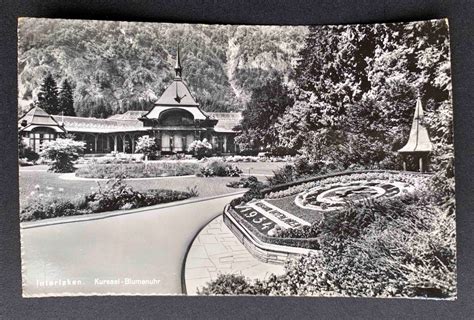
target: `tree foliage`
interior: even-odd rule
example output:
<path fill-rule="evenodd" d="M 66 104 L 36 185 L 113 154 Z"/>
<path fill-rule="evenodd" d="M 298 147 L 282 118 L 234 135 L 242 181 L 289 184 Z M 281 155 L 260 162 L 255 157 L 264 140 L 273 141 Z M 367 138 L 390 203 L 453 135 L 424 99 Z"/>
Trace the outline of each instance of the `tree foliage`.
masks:
<path fill-rule="evenodd" d="M 75 141 L 69 138 L 58 138 L 53 141 L 48 141 L 44 143 L 43 149 L 40 154 L 44 158 L 51 160 L 49 167 L 49 170 L 55 172 L 73 172 L 75 168 L 74 169 L 73 161 L 77 160 L 80 153 L 84 151 L 85 147 L 85 142 L 79 141 Z"/>
<path fill-rule="evenodd" d="M 311 159 L 337 162 L 344 166 L 351 164 L 397 168 L 396 151 L 406 142 L 418 94 L 424 102 L 430 134 L 436 149 L 448 147 L 453 141 L 445 137 L 451 133 L 452 120 L 450 94 L 451 87 L 450 78 L 449 42 L 447 23 L 443 20 L 432 21 L 406 24 L 385 24 L 311 27 L 294 74 L 295 88 L 295 102 L 279 120 L 276 126 L 279 133 L 279 140 L 283 146 L 298 149 Z"/>
<path fill-rule="evenodd" d="M 155 138 L 147 135 L 138 138 L 136 145 L 136 152 L 141 153 L 143 153 L 147 159 L 156 155 L 159 150 L 158 146 L 157 146 Z"/>
<path fill-rule="evenodd" d="M 202 141 L 200 140 L 195 140 L 189 145 L 188 150 L 189 152 L 194 153 L 197 158 L 200 159 L 211 154 L 212 150 L 212 146 L 205 137 Z"/>
<path fill-rule="evenodd" d="M 35 102 L 35 106 L 39 107 L 49 114 L 54 115 L 58 115 L 59 111 L 58 89 L 56 80 L 54 78 L 50 73 L 43 80 L 40 90 L 38 94 L 37 101 Z"/>
<path fill-rule="evenodd" d="M 64 114 L 64 115 L 69 116 L 75 116 L 76 114 L 74 109 L 74 105 L 73 90 L 70 84 L 67 79 L 65 79 L 62 84 L 61 89 L 59 93 L 58 102 L 59 112 L 65 113 Z"/>
<path fill-rule="evenodd" d="M 243 117 L 238 128 L 241 132 L 235 141 L 240 144 L 242 149 L 258 149 L 262 147 L 269 149 L 279 144 L 277 140 L 278 134 L 275 127 L 275 123 L 284 113 L 287 107 L 291 106 L 293 101 L 289 94 L 288 88 L 283 84 L 283 80 L 280 76 L 276 75 L 261 87 L 253 89 L 250 100 L 242 113 Z"/>
<path fill-rule="evenodd" d="M 287 73 L 305 35 L 307 27 L 273 27 L 166 24 L 47 19 L 21 19 L 19 23 L 19 55 L 18 59 L 20 107 L 27 108 L 36 98 L 42 77 L 61 69 L 61 76 L 71 80 L 75 85 L 74 98 L 76 113 L 81 116 L 90 116 L 99 108 L 110 110 L 112 113 L 148 109 L 175 76 L 173 68 L 178 41 L 181 47 L 183 75 L 194 95 L 204 110 L 217 112 L 239 110 L 246 103 L 252 89 L 266 82 L 274 69 L 281 74 Z M 106 114 L 100 110 L 99 115 Z"/>

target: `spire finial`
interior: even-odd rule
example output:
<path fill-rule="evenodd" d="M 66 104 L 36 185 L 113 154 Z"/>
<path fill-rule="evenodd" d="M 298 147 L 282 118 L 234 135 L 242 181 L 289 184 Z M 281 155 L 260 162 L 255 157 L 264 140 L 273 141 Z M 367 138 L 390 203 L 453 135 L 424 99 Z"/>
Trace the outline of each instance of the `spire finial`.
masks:
<path fill-rule="evenodd" d="M 176 77 L 179 78 L 181 77 L 182 73 L 182 67 L 180 61 L 180 47 L 178 42 L 177 50 L 176 63 L 174 69 L 175 69 Z"/>

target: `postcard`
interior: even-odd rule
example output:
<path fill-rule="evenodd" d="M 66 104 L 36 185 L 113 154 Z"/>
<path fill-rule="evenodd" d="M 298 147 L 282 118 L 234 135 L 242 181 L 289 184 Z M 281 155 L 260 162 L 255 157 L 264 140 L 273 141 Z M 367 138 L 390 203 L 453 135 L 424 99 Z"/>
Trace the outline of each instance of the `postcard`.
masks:
<path fill-rule="evenodd" d="M 456 247 L 454 165 L 449 27 L 447 19 L 403 23 L 305 26 L 212 25 L 22 18 L 18 20 L 18 129 L 23 297 L 118 295 L 231 295 L 456 299 Z"/>

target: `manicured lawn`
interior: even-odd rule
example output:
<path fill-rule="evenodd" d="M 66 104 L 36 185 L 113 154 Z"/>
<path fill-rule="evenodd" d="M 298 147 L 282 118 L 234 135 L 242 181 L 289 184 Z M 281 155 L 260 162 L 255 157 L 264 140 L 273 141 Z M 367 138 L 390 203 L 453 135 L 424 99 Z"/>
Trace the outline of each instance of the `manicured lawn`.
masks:
<path fill-rule="evenodd" d="M 287 163 L 283 162 L 238 162 L 236 163 L 232 163 L 230 164 L 236 165 L 242 170 L 244 174 L 249 174 L 250 170 L 250 174 L 265 175 L 271 176 L 273 175 L 273 171 L 284 166 Z"/>
<path fill-rule="evenodd" d="M 45 194 L 50 192 L 63 198 L 73 198 L 80 194 L 86 194 L 91 192 L 91 188 L 97 188 L 98 184 L 94 181 L 81 181 L 63 180 L 59 178 L 60 174 L 44 171 L 20 170 L 20 207 L 24 205 L 27 198 L 32 192 Z M 180 191 L 186 191 L 187 187 L 197 186 L 199 197 L 206 197 L 235 192 L 240 189 L 229 188 L 225 185 L 230 181 L 236 181 L 240 178 L 223 177 L 210 178 L 196 177 L 190 177 L 188 178 L 177 178 L 150 180 L 130 180 L 125 182 L 138 191 L 145 191 L 149 189 L 168 189 Z M 35 188 L 36 184 L 40 186 L 39 192 Z M 59 191 L 62 187 L 62 192 Z M 106 183 L 104 181 L 99 183 Z"/>
<path fill-rule="evenodd" d="M 122 164 L 88 164 L 77 169 L 75 176 L 89 178 L 114 178 L 119 172 L 128 178 L 160 177 L 167 176 L 177 176 L 194 175 L 200 172 L 201 165 L 199 163 L 189 162 L 191 163 L 183 162 L 152 162 L 147 164 L 142 163 Z"/>
<path fill-rule="evenodd" d="M 73 198 L 80 194 L 86 194 L 91 192 L 91 188 L 98 188 L 96 181 L 83 181 L 63 180 L 58 177 L 62 174 L 48 172 L 46 165 L 38 165 L 29 167 L 20 167 L 20 206 L 23 207 L 28 197 L 32 192 L 45 194 L 50 192 L 63 198 Z M 205 197 L 219 195 L 238 191 L 240 189 L 229 188 L 225 185 L 231 181 L 238 181 L 240 178 L 232 177 L 214 177 L 210 178 L 200 177 L 183 177 L 179 178 L 138 180 L 127 180 L 127 184 L 139 191 L 144 191 L 150 189 L 169 189 L 181 191 L 186 191 L 187 187 L 197 186 L 199 197 Z M 272 171 L 284 165 L 286 163 L 256 162 L 243 162 L 239 163 L 230 163 L 238 166 L 246 174 L 257 174 L 258 179 L 264 181 L 265 177 L 258 175 L 271 175 Z M 34 188 L 37 185 L 41 186 L 39 192 Z"/>

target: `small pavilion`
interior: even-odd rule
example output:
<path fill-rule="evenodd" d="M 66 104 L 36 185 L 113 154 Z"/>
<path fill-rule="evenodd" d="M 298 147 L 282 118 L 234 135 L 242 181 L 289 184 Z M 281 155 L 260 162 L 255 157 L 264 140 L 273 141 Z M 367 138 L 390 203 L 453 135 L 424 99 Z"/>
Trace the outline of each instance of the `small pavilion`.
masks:
<path fill-rule="evenodd" d="M 182 72 L 183 68 L 181 64 L 180 50 L 178 45 L 175 68 L 175 77 L 173 81 L 165 90 L 160 97 L 155 103 L 153 108 L 138 119 L 143 122 L 143 126 L 149 130 L 155 138 L 159 146 L 160 151 L 164 153 L 170 153 L 183 152 L 187 150 L 189 145 L 195 140 L 207 139 L 218 153 L 227 153 L 236 151 L 236 146 L 234 142 L 235 131 L 231 130 L 222 130 L 221 126 L 217 125 L 219 121 L 218 114 L 212 114 L 204 112 L 193 96 L 186 82 L 182 76 Z"/>
<path fill-rule="evenodd" d="M 428 132 L 423 120 L 424 118 L 424 113 L 422 105 L 421 98 L 418 98 L 416 104 L 414 116 L 408 141 L 398 152 L 402 155 L 403 161 L 403 171 L 407 170 L 407 156 L 413 156 L 418 163 L 418 169 L 421 173 L 427 171 L 428 155 L 433 151 L 433 146 L 430 140 Z"/>

